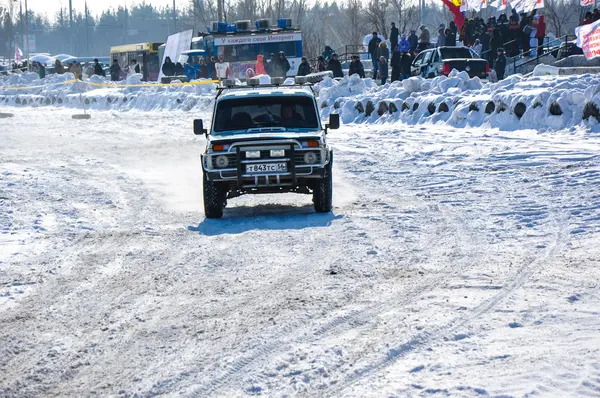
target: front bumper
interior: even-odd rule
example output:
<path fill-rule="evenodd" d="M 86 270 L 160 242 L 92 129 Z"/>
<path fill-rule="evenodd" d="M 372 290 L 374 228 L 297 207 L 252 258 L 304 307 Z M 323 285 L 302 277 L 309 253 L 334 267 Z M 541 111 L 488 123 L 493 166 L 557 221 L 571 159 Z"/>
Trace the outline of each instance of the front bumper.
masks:
<path fill-rule="evenodd" d="M 242 143 L 234 145 L 225 152 L 211 152 L 202 155 L 202 167 L 209 181 L 229 183 L 232 189 L 243 191 L 259 190 L 272 191 L 270 190 L 280 191 L 282 187 L 291 192 L 299 187 L 310 187 L 314 180 L 323 178 L 329 170 L 329 166 L 332 160 L 332 152 L 328 147 L 310 148 L 303 148 L 297 140 L 281 142 L 257 143 Z M 247 165 L 256 164 L 285 163 L 288 171 L 282 172 L 271 172 L 249 173 L 246 169 Z M 317 164 L 307 164 L 303 162 L 304 154 L 309 151 L 317 153 Z M 224 168 L 216 168 L 214 159 L 221 155 L 227 156 L 230 164 Z M 285 150 L 285 155 L 281 157 L 269 157 L 268 154 L 272 149 Z M 245 154 L 250 151 L 261 152 L 260 158 L 249 159 Z"/>

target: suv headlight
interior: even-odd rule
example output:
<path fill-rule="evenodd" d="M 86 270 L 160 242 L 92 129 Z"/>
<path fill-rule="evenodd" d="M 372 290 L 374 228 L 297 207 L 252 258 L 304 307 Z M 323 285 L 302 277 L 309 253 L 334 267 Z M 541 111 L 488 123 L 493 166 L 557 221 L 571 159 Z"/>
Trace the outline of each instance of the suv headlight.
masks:
<path fill-rule="evenodd" d="M 216 161 L 215 163 L 218 168 L 225 168 L 228 166 L 229 162 L 227 156 L 223 155 L 219 155 L 218 157 L 217 155 Z"/>
<path fill-rule="evenodd" d="M 317 155 L 315 152 L 309 151 L 304 154 L 304 162 L 307 164 L 313 164 L 317 163 L 318 157 L 317 159 Z"/>

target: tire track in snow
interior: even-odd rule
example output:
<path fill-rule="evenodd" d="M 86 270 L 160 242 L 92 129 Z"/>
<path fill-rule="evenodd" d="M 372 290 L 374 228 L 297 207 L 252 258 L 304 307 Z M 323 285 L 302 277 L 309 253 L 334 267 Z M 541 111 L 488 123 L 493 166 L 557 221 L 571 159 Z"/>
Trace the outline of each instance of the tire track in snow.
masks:
<path fill-rule="evenodd" d="M 564 239 L 566 235 L 566 226 L 558 221 L 556 217 L 552 219 L 556 223 L 557 231 L 554 235 L 551 243 L 542 255 L 533 260 L 522 265 L 499 293 L 485 300 L 467 314 L 458 317 L 445 324 L 417 334 L 408 340 L 390 349 L 385 357 L 359 369 L 327 391 L 327 396 L 338 396 L 352 386 L 390 366 L 410 352 L 425 348 L 436 341 L 441 340 L 449 334 L 457 329 L 465 326 L 489 312 L 497 305 L 526 283 L 529 278 L 541 264 L 559 250 L 565 243 Z"/>
<path fill-rule="evenodd" d="M 299 344 L 309 344 L 319 341 L 335 332 L 339 334 L 352 329 L 357 325 L 365 324 L 390 306 L 405 304 L 443 282 L 449 275 L 448 271 L 452 268 L 455 272 L 454 264 L 448 263 L 444 266 L 439 267 L 444 271 L 431 278 L 425 283 L 420 283 L 407 290 L 403 290 L 400 299 L 395 299 L 391 305 L 389 301 L 380 302 L 336 317 L 315 330 L 304 330 L 300 333 L 296 332 L 300 325 L 294 324 L 287 325 L 283 330 L 282 337 L 270 341 L 251 354 L 235 362 L 226 373 L 214 379 L 204 389 L 194 389 L 191 395 L 212 395 L 223 389 L 239 387 L 243 379 L 250 375 L 259 376 L 255 374 L 264 369 L 265 362 L 270 360 L 289 351 Z M 457 243 L 460 236 L 465 236 L 457 230 L 450 231 L 451 227 L 457 224 L 449 222 L 448 214 L 441 211 L 444 222 L 442 229 L 436 234 L 432 234 L 422 249 L 431 249 L 435 241 L 439 245 L 439 237 L 451 237 Z M 354 223 L 359 225 L 359 230 L 369 230 L 373 233 L 379 232 L 379 229 L 366 227 L 363 223 L 357 222 L 355 216 Z M 474 256 L 463 256 L 474 259 L 465 266 L 471 266 L 476 262 Z M 305 324 L 305 329 L 313 329 L 315 324 Z M 417 255 L 413 254 L 407 264 L 411 264 Z M 295 331 L 297 337 L 287 337 Z M 439 213 L 439 206 L 435 208 Z M 457 244 L 460 249 L 463 245 Z"/>

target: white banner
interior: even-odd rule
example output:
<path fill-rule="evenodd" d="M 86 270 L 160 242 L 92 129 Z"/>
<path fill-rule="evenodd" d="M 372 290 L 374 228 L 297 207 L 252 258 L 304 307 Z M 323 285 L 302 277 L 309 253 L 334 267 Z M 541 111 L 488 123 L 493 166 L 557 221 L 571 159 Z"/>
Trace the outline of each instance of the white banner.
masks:
<path fill-rule="evenodd" d="M 262 35 L 236 36 L 214 37 L 214 45 L 217 46 L 236 45 L 249 44 L 256 44 L 276 42 L 301 41 L 301 33 L 295 33 L 281 34 Z"/>
<path fill-rule="evenodd" d="M 580 5 L 585 7 L 590 6 L 596 5 L 595 4 L 595 0 L 580 0 Z"/>
<path fill-rule="evenodd" d="M 190 49 L 193 33 L 193 29 L 188 30 L 171 35 L 168 37 L 167 42 L 165 46 L 165 50 L 161 64 L 158 77 L 159 83 L 161 79 L 164 76 L 162 72 L 162 65 L 164 64 L 166 57 L 170 57 L 170 58 L 173 63 L 177 63 L 180 55 L 183 51 Z"/>
<path fill-rule="evenodd" d="M 515 9 L 518 13 L 524 12 L 528 13 L 536 9 L 544 8 L 544 0 L 514 0 L 510 1 L 511 7 Z"/>
<path fill-rule="evenodd" d="M 600 56 L 600 20 L 599 20 L 591 24 L 580 26 L 575 29 L 575 33 L 577 37 L 576 45 L 583 50 L 584 54 L 587 59 L 592 59 Z"/>

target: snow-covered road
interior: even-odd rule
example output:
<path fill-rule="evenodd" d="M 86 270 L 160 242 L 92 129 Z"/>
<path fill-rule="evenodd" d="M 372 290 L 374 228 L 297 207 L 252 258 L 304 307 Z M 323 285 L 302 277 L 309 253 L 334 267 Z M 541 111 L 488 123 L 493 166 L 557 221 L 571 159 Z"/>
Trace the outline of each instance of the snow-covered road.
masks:
<path fill-rule="evenodd" d="M 91 121 L 72 121 L 70 109 L 22 109 L 2 122 L 0 152 L 0 396 L 152 396 L 159 393 L 190 396 L 440 396 L 523 395 L 600 397 L 600 135 L 581 130 L 551 132 L 457 129 L 447 126 L 349 125 L 329 134 L 336 153 L 333 214 L 314 214 L 309 195 L 249 196 L 231 200 L 222 220 L 203 219 L 199 157 L 204 141 L 191 133 L 192 113 L 95 112 Z"/>

